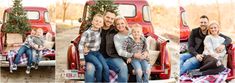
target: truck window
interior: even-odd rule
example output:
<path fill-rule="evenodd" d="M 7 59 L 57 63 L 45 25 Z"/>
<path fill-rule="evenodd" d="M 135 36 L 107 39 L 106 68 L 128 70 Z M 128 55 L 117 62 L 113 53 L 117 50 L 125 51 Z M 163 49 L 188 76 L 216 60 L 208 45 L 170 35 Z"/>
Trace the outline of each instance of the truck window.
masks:
<path fill-rule="evenodd" d="M 50 22 L 49 13 L 46 11 L 44 14 L 45 22 L 48 23 Z"/>
<path fill-rule="evenodd" d="M 35 20 L 39 19 L 39 12 L 35 11 L 27 11 L 26 14 L 27 14 L 27 18 L 30 20 Z"/>
<path fill-rule="evenodd" d="M 151 21 L 150 15 L 149 6 L 144 6 L 143 9 L 143 17 L 144 21 Z"/>
<path fill-rule="evenodd" d="M 119 6 L 118 4 L 118 14 L 125 17 L 132 17 L 136 16 L 136 7 L 133 5 L 124 5 L 120 4 Z"/>

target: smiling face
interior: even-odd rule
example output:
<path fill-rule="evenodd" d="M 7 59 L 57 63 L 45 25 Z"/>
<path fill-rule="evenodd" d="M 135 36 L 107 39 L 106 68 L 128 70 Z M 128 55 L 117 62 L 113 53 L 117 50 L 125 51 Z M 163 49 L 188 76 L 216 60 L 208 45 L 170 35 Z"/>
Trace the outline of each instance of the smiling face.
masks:
<path fill-rule="evenodd" d="M 143 34 L 142 30 L 142 26 L 138 24 L 134 24 L 132 27 L 132 35 L 134 38 L 135 39 L 140 39 L 142 34 Z"/>
<path fill-rule="evenodd" d="M 209 22 L 207 18 L 200 18 L 200 28 L 202 31 L 206 31 L 207 30 L 208 22 Z"/>
<path fill-rule="evenodd" d="M 39 28 L 38 28 L 36 32 L 36 36 L 41 37 L 39 36 L 43 36 L 43 29 Z"/>
<path fill-rule="evenodd" d="M 119 32 L 124 32 L 126 30 L 128 29 L 126 29 L 127 25 L 125 21 L 125 18 L 117 18 L 115 21 L 115 25 Z"/>
<path fill-rule="evenodd" d="M 97 15 L 95 15 L 92 21 L 92 24 L 94 28 L 98 29 L 104 26 L 102 25 L 104 24 L 103 21 L 102 15 L 97 16 L 99 15 L 95 16 Z"/>
<path fill-rule="evenodd" d="M 112 25 L 116 16 L 115 14 L 110 12 L 106 12 L 105 16 L 104 17 L 104 26 L 109 27 Z"/>
<path fill-rule="evenodd" d="M 32 29 L 30 34 L 34 36 L 36 35 L 36 29 Z"/>
<path fill-rule="evenodd" d="M 209 33 L 212 35 L 217 35 L 219 32 L 219 28 L 218 24 L 214 23 L 212 23 L 211 25 L 210 23 L 209 29 Z"/>

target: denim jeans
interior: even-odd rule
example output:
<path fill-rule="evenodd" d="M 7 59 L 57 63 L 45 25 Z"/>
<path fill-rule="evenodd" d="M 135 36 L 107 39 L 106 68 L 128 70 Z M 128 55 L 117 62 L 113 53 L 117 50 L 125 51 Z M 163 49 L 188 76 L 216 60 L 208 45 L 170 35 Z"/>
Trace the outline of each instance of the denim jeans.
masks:
<path fill-rule="evenodd" d="M 88 62 L 87 61 L 86 66 L 85 77 L 85 81 L 86 83 L 89 82 L 95 82 L 95 77 L 94 79 L 95 73 L 95 67 L 92 63 Z"/>
<path fill-rule="evenodd" d="M 31 66 L 32 60 L 32 48 L 26 47 L 28 46 L 22 45 L 24 46 L 21 46 L 19 50 L 18 51 L 18 52 L 14 61 L 14 64 L 19 64 L 20 57 L 25 53 L 28 59 L 27 66 Z"/>
<path fill-rule="evenodd" d="M 96 69 L 95 73 L 95 77 L 97 82 L 102 82 L 102 77 L 103 77 L 105 82 L 109 82 L 109 69 L 108 65 L 107 65 L 105 60 L 103 56 L 100 52 L 96 51 L 91 51 L 86 55 L 85 56 L 85 61 L 88 62 L 92 63 L 95 67 L 95 71 Z"/>
<path fill-rule="evenodd" d="M 150 64 L 145 60 L 132 59 L 131 63 L 135 71 L 136 77 L 137 82 L 141 82 L 142 83 L 142 82 L 146 83 L 147 82 L 148 83 L 149 77 L 148 73 L 147 73 L 150 69 Z M 142 78 L 143 76 L 143 80 Z"/>
<path fill-rule="evenodd" d="M 122 58 L 106 58 L 106 61 L 110 69 L 114 71 L 118 74 L 118 78 L 117 79 L 118 83 L 120 82 L 125 83 L 127 83 L 128 79 L 128 69 L 126 64 L 123 60 Z"/>
<path fill-rule="evenodd" d="M 196 69 L 200 67 L 200 62 L 195 58 L 197 57 L 195 57 L 189 53 L 183 53 L 185 54 L 181 54 L 180 57 L 180 75 L 184 74 L 185 73 L 190 70 Z"/>

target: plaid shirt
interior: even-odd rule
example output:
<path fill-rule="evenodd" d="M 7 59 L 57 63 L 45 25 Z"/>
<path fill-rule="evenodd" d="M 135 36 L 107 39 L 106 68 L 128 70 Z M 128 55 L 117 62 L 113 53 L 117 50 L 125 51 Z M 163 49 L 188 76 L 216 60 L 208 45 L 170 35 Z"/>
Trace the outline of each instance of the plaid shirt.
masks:
<path fill-rule="evenodd" d="M 138 53 L 140 51 L 142 53 L 146 51 L 147 51 L 147 46 L 145 37 L 141 37 L 141 42 L 137 43 L 135 42 L 133 36 L 129 36 L 124 42 L 123 45 L 123 49 L 130 53 Z"/>
<path fill-rule="evenodd" d="M 81 36 L 81 37 L 78 47 L 80 59 L 84 59 L 84 50 L 83 52 L 85 44 L 88 45 L 88 49 L 91 51 L 98 51 L 100 49 L 101 37 L 100 38 L 101 29 L 98 31 L 94 31 L 90 29 L 92 28 L 90 28 L 84 32 Z"/>

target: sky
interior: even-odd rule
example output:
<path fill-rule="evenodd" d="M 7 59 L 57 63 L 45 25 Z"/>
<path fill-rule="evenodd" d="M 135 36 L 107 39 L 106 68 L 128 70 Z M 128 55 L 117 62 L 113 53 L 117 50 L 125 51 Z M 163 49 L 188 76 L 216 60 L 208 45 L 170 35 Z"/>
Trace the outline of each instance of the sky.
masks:
<path fill-rule="evenodd" d="M 168 7 L 177 7 L 180 3 L 183 6 L 188 5 L 192 3 L 198 4 L 199 5 L 203 5 L 212 3 L 216 3 L 216 0 L 147 0 L 150 4 L 155 5 L 162 5 Z M 34 6 L 47 7 L 51 4 L 55 3 L 56 1 L 60 1 L 60 2 L 63 0 L 23 0 L 23 6 Z M 14 0 L 0 0 L 0 6 L 4 7 L 8 7 L 12 6 L 13 3 L 11 2 Z M 67 0 L 70 2 L 74 3 L 85 4 L 86 0 Z M 218 0 L 219 3 L 228 3 L 232 1 L 233 1 L 234 4 L 235 2 L 235 0 Z"/>

